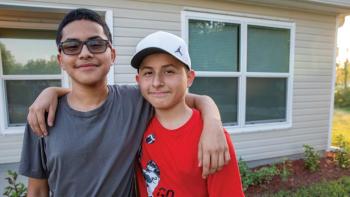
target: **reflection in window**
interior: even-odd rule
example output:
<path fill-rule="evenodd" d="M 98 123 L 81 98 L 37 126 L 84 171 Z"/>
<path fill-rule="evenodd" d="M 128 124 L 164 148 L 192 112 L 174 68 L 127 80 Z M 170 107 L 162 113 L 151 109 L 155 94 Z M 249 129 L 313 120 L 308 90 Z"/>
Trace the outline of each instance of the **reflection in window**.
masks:
<path fill-rule="evenodd" d="M 6 92 L 8 104 L 8 125 L 11 126 L 23 125 L 26 121 L 26 117 L 28 106 L 33 103 L 35 99 L 40 92 L 47 87 L 52 86 L 61 86 L 60 80 L 6 80 L 5 83 Z"/>
<path fill-rule="evenodd" d="M 0 66 L 3 66 L 0 70 L 0 80 L 2 80 L 4 85 L 2 88 L 5 101 L 5 106 L 1 103 L 5 110 L 4 116 L 8 127 L 23 125 L 26 121 L 27 110 L 29 106 L 43 89 L 50 86 L 61 86 L 61 70 L 56 60 L 57 50 L 55 42 L 55 31 L 45 30 L 9 29 L 11 28 L 0 28 L 0 50 L 1 54 L 0 59 Z"/>
<path fill-rule="evenodd" d="M 197 77 L 189 90 L 193 93 L 201 94 L 206 95 L 210 95 L 217 104 L 220 111 L 221 117 L 223 122 L 225 126 L 228 125 L 237 125 L 237 120 L 238 86 L 238 82 L 237 78 L 231 77 Z"/>
<path fill-rule="evenodd" d="M 189 22 L 189 50 L 191 57 L 193 68 L 198 71 L 227 71 L 234 72 L 239 70 L 239 25 L 230 23 L 218 22 L 214 21 L 194 20 L 190 19 Z"/>
<path fill-rule="evenodd" d="M 3 73 L 5 75 L 27 75 L 50 74 L 61 74 L 60 68 L 56 60 L 57 48 L 55 44 L 55 31 L 51 31 L 16 29 L 0 29 L 0 45 Z"/>
<path fill-rule="evenodd" d="M 287 79 L 283 78 L 247 78 L 246 115 L 246 120 L 248 124 L 260 123 L 269 122 L 279 122 L 286 121 L 286 111 Z"/>

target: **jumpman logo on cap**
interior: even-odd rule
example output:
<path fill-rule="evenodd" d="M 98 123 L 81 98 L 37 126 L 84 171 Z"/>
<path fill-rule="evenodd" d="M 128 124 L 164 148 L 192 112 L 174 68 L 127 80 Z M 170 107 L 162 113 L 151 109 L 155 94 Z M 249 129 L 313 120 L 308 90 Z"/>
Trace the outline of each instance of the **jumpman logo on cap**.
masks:
<path fill-rule="evenodd" d="M 177 50 L 176 49 L 175 53 L 178 53 L 182 56 L 183 55 L 181 51 L 181 46 L 179 46 Z"/>

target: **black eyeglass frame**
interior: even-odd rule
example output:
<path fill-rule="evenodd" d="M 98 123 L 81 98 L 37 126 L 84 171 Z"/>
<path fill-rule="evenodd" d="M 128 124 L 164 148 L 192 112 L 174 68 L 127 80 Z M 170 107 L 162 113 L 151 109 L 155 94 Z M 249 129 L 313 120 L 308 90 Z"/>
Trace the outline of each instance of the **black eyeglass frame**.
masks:
<path fill-rule="evenodd" d="M 107 50 L 108 46 L 110 48 L 112 48 L 112 46 L 109 40 L 99 39 L 90 39 L 88 40 L 83 41 L 77 40 L 69 40 L 61 42 L 58 46 L 59 52 L 63 51 L 62 52 L 67 55 L 76 55 L 80 54 L 84 45 L 86 45 L 90 53 L 95 54 L 99 54 L 103 53 Z M 78 42 L 80 47 L 78 51 L 73 53 L 66 53 L 68 52 L 64 50 L 63 45 L 64 44 L 70 42 Z M 103 41 L 105 47 L 103 51 L 98 51 L 98 52 L 91 50 L 89 45 L 88 43 L 94 41 Z"/>

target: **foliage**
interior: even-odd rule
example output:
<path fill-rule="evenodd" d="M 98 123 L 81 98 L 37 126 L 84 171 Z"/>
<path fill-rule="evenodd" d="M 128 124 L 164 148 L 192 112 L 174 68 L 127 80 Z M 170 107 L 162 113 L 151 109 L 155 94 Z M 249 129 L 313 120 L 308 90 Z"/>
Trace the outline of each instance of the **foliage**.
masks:
<path fill-rule="evenodd" d="M 282 163 L 282 167 L 279 173 L 282 180 L 283 181 L 287 181 L 292 172 L 291 166 L 292 167 L 291 161 L 287 160 L 288 159 L 283 159 Z"/>
<path fill-rule="evenodd" d="M 314 184 L 309 186 L 305 186 L 296 190 L 297 191 L 281 191 L 277 193 L 272 195 L 268 195 L 268 196 L 273 197 L 304 197 L 308 196 L 327 197 L 342 197 L 349 196 L 350 192 L 350 177 L 344 177 L 336 181 L 323 182 Z"/>
<path fill-rule="evenodd" d="M 21 74 L 58 74 L 61 72 L 55 56 L 51 56 L 48 60 L 44 59 L 34 59 L 28 60 L 26 64 L 19 63 L 16 61 L 15 56 L 11 54 L 11 51 L 7 50 L 4 44 L 0 42 L 0 48 L 2 61 L 3 69 L 4 74 L 12 74 L 16 75 Z"/>
<path fill-rule="evenodd" d="M 337 146 L 340 148 L 335 151 L 335 158 L 339 166 L 339 167 L 344 168 L 350 168 L 350 146 L 348 142 L 346 140 L 345 142 L 345 137 L 342 135 L 338 135 L 336 138 L 336 146 Z"/>
<path fill-rule="evenodd" d="M 271 165 L 273 166 L 263 167 L 258 170 L 253 172 L 254 176 L 254 183 L 259 184 L 265 183 L 269 183 L 275 175 L 279 175 L 279 172 L 275 165 Z"/>
<path fill-rule="evenodd" d="M 27 194 L 27 190 L 26 186 L 22 183 L 17 183 L 18 174 L 14 171 L 10 171 L 9 169 L 8 173 L 8 177 L 4 178 L 7 180 L 8 184 L 9 185 L 5 187 L 5 191 L 3 194 L 4 196 L 11 197 L 25 197 Z"/>
<path fill-rule="evenodd" d="M 304 160 L 306 169 L 311 170 L 309 171 L 313 172 L 319 169 L 320 161 L 320 157 L 318 153 L 316 152 L 314 148 L 309 145 L 305 144 L 303 146 L 304 150 L 304 154 L 305 158 Z"/>
<path fill-rule="evenodd" d="M 242 183 L 244 192 L 249 186 L 257 185 L 270 182 L 274 176 L 279 174 L 279 172 L 275 165 L 263 167 L 257 170 L 253 171 L 248 167 L 247 163 L 240 158 L 238 163 L 241 176 Z"/>
<path fill-rule="evenodd" d="M 346 88 L 348 89 L 338 89 L 335 91 L 335 95 L 334 100 L 335 107 L 350 107 L 350 88 Z"/>
<path fill-rule="evenodd" d="M 342 63 L 337 63 L 336 68 L 336 86 L 338 87 L 342 87 L 347 88 L 348 84 L 348 83 L 350 80 L 350 74 L 349 76 L 350 70 L 350 64 L 348 60 Z"/>
<path fill-rule="evenodd" d="M 245 161 L 240 158 L 238 162 L 239 169 L 241 177 L 242 184 L 243 188 L 243 190 L 245 190 L 251 185 L 253 185 L 252 174 L 251 176 L 252 172 L 251 169 L 250 169 Z"/>

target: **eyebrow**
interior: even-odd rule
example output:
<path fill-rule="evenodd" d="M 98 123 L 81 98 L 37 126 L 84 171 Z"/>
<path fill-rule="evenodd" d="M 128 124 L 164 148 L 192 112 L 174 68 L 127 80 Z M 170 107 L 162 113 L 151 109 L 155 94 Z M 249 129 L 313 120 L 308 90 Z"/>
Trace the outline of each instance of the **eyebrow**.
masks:
<path fill-rule="evenodd" d="M 163 68 L 172 67 L 176 67 L 172 64 L 166 64 L 161 66 Z M 141 66 L 139 70 L 148 69 L 152 69 L 152 67 L 148 66 L 142 66 L 142 68 Z"/>
<path fill-rule="evenodd" d="M 87 39 L 86 40 L 100 39 L 104 39 L 102 37 L 98 36 L 94 36 L 90 37 Z M 74 38 L 68 38 L 64 41 L 82 41 L 80 39 Z"/>

